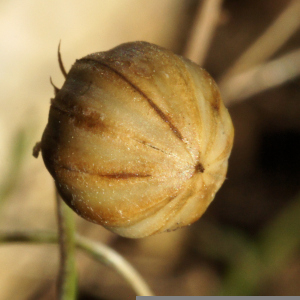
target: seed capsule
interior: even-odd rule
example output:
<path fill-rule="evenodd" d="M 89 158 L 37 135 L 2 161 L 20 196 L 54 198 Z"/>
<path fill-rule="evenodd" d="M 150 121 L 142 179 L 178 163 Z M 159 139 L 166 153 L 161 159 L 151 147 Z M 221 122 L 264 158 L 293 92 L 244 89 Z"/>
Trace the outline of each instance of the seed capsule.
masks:
<path fill-rule="evenodd" d="M 48 123 L 42 138 L 41 149 L 45 164 L 55 181 L 58 190 L 65 202 L 82 217 L 125 237 L 138 238 L 188 225 L 200 218 L 224 181 L 233 140 L 233 127 L 228 111 L 224 106 L 218 89 L 214 81 L 207 72 L 194 63 L 158 46 L 144 42 L 135 42 L 123 44 L 107 52 L 94 53 L 76 61 L 69 72 L 63 86 L 57 93 L 51 104 Z"/>

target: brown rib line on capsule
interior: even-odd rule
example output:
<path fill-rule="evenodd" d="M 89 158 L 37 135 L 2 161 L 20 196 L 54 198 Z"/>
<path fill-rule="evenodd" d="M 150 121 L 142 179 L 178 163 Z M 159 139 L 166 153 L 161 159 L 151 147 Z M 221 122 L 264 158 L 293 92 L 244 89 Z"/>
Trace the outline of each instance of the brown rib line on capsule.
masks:
<path fill-rule="evenodd" d="M 103 123 L 101 119 L 100 114 L 94 111 L 88 111 L 77 105 L 76 107 L 68 108 L 68 109 L 60 107 L 56 102 L 53 102 L 51 107 L 58 112 L 58 113 L 67 115 L 67 116 L 73 120 L 74 120 L 74 125 L 83 129 L 87 131 L 95 132 L 100 131 L 101 131 L 106 127 L 104 123 Z"/>
<path fill-rule="evenodd" d="M 92 62 L 98 64 L 107 68 L 116 74 L 126 82 L 141 95 L 145 98 L 151 107 L 152 107 L 162 120 L 168 124 L 170 128 L 176 136 L 178 138 L 183 141 L 183 137 L 182 135 L 176 126 L 172 124 L 172 123 L 165 113 L 155 104 L 153 100 L 152 100 L 143 92 L 135 85 L 121 73 L 116 70 L 110 66 L 102 62 L 92 59 L 88 58 L 84 58 L 76 61 L 79 62 Z"/>
<path fill-rule="evenodd" d="M 103 177 L 111 179 L 121 179 L 138 178 L 142 178 L 151 177 L 151 175 L 149 174 L 128 173 L 117 173 L 105 174 L 93 173 L 86 169 L 77 169 L 67 166 L 58 166 L 62 169 L 64 169 L 71 172 L 76 172 L 80 173 L 81 172 L 92 176 L 96 176 Z"/>

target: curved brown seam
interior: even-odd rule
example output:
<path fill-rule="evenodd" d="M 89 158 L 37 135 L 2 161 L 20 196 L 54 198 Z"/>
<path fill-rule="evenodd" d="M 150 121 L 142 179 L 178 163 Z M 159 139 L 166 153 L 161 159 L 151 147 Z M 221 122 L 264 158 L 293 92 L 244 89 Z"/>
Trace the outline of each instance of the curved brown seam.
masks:
<path fill-rule="evenodd" d="M 110 226 L 113 227 L 122 227 L 127 228 L 133 226 L 142 221 L 152 217 L 154 215 L 164 208 L 165 206 L 166 205 L 176 199 L 177 195 L 176 193 L 176 196 L 172 196 L 166 199 L 165 199 L 158 203 L 150 207 L 140 211 L 139 214 L 139 215 L 144 214 L 135 220 L 130 222 L 130 223 L 126 225 Z M 145 213 L 146 215 L 145 217 L 144 215 Z"/>
<path fill-rule="evenodd" d="M 210 130 L 209 134 L 210 138 L 208 144 L 207 142 L 206 148 L 204 154 L 205 155 L 210 152 L 213 147 L 213 146 L 215 143 L 217 138 L 217 134 L 216 134 L 218 130 L 219 124 L 220 126 L 220 121 L 218 121 L 216 116 L 214 112 L 211 109 L 210 111 L 211 115 L 210 122 Z"/>
<path fill-rule="evenodd" d="M 174 155 L 171 153 L 165 152 L 165 151 L 159 148 L 154 146 L 151 144 L 145 141 L 139 140 L 134 138 L 132 139 L 139 143 L 145 146 L 146 147 L 148 147 L 157 151 L 159 151 L 167 155 Z"/>
<path fill-rule="evenodd" d="M 165 207 L 165 205 L 171 202 L 176 199 L 182 190 L 181 188 L 176 194 L 167 198 L 152 206 L 140 211 L 138 215 L 147 213 L 147 216 L 142 216 L 126 225 L 110 226 L 112 228 L 122 227 L 126 228 L 134 225 L 141 221 L 151 217 L 155 214 L 157 213 Z M 58 166 L 61 168 L 71 172 L 83 172 L 90 175 L 94 175 L 98 176 L 111 178 L 116 179 L 127 179 L 131 177 L 124 178 L 117 177 L 113 177 L 111 176 L 121 175 L 119 174 L 104 174 L 106 175 L 100 174 L 96 174 L 90 173 L 86 171 L 73 169 L 66 166 Z M 137 175 L 132 177 L 149 177 L 152 175 L 144 175 L 128 173 L 126 175 L 130 174 L 131 175 Z M 124 175 L 126 174 L 121 174 Z"/>
<path fill-rule="evenodd" d="M 181 200 L 170 214 L 169 215 L 168 221 L 155 232 L 156 233 L 160 231 L 166 224 L 169 221 L 170 217 L 173 219 L 186 207 L 188 203 L 190 198 L 193 196 L 195 196 L 196 193 L 192 191 L 188 191 L 190 192 L 184 197 L 185 201 L 182 201 L 182 198 Z M 175 230 L 181 227 L 185 226 L 187 225 L 184 225 L 179 227 L 175 229 L 173 230 Z M 203 185 L 203 180 L 202 182 L 202 187 Z M 180 225 L 180 222 L 179 224 L 176 225 Z M 168 230 L 167 228 L 166 231 Z"/>
<path fill-rule="evenodd" d="M 151 175 L 150 174 L 146 174 L 128 173 L 120 173 L 102 174 L 94 173 L 90 172 L 87 170 L 82 170 L 71 168 L 72 167 L 57 165 L 62 169 L 64 169 L 71 172 L 77 172 L 77 173 L 81 172 L 91 175 L 108 178 L 113 179 L 121 179 L 138 178 L 142 178 L 151 177 Z"/>
<path fill-rule="evenodd" d="M 212 161 L 211 161 L 209 165 L 211 165 L 219 161 L 220 160 L 225 160 L 223 159 L 227 156 L 229 156 L 230 151 L 229 151 L 231 147 L 231 143 L 227 140 L 226 144 L 222 152 Z"/>
<path fill-rule="evenodd" d="M 149 211 L 145 218 L 144 216 L 127 225 L 123 225 L 121 226 L 126 228 L 134 225 L 137 224 L 137 223 L 150 218 L 157 213 L 159 213 L 165 206 L 165 205 L 170 203 L 174 201 L 178 198 L 180 194 L 184 192 L 183 190 L 185 186 L 184 186 L 180 188 L 180 189 L 175 195 L 171 196 L 166 199 L 161 201 L 158 203 L 154 205 L 149 208 L 140 211 L 140 214 L 144 214 L 148 212 L 146 211 Z M 154 234 L 160 231 L 160 229 L 164 227 L 166 223 L 165 221 L 164 224 L 161 226 L 153 233 L 151 234 Z M 178 204 L 175 208 L 177 212 L 178 205 L 179 206 L 184 206 L 185 204 L 183 203 L 182 204 Z M 169 216 L 175 213 L 177 213 L 172 211 L 167 215 Z M 155 208 L 152 212 L 151 209 Z M 122 227 L 120 226 L 113 226 L 116 227 Z M 159 207 L 154 208 L 156 207 L 154 206 L 158 206 Z"/>
<path fill-rule="evenodd" d="M 185 200 L 187 201 L 182 202 L 182 200 L 174 207 L 172 211 L 169 212 L 167 219 L 159 228 L 152 233 L 152 235 L 161 231 L 162 228 L 166 226 L 167 223 L 170 219 L 170 217 L 174 219 L 174 216 L 178 215 L 187 204 L 188 200 L 186 196 Z M 169 203 L 176 199 L 180 196 L 182 196 L 181 192 L 183 193 L 185 192 L 181 190 L 185 187 L 183 187 L 175 196 L 168 201 L 168 203 Z M 148 218 L 154 216 L 152 215 L 160 211 L 164 207 L 160 207 L 157 211 L 148 216 L 141 220 L 149 219 Z M 123 227 L 128 227 L 137 223 L 136 221 L 136 223 L 125 226 Z M 189 199 L 191 194 L 192 195 L 194 195 L 190 192 L 188 196 Z M 167 228 L 166 231 L 168 230 Z M 180 228 L 179 226 L 178 228 Z"/>
<path fill-rule="evenodd" d="M 183 141 L 183 137 L 182 135 L 176 126 L 172 124 L 172 123 L 165 113 L 143 92 L 135 85 L 121 73 L 116 70 L 110 66 L 102 62 L 89 58 L 84 58 L 76 61 L 79 62 L 88 62 L 90 61 L 101 65 L 109 69 L 115 73 L 121 78 L 125 81 L 134 89 L 141 95 L 145 98 L 151 107 L 152 107 L 162 120 L 168 124 L 170 128 L 176 136 L 178 138 Z"/>

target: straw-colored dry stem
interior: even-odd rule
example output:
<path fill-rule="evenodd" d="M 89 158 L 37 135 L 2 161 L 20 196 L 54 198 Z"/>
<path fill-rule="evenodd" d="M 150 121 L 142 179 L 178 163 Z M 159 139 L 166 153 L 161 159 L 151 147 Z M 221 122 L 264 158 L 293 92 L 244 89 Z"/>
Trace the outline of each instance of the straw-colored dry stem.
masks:
<path fill-rule="evenodd" d="M 295 0 L 290 2 L 290 3 L 287 7 L 275 20 L 257 40 L 250 46 L 230 68 L 222 78 L 220 81 L 221 86 L 231 77 L 245 71 L 254 66 L 262 63 L 272 56 L 280 47 L 284 45 L 289 38 L 299 29 L 300 23 L 300 0 Z"/>
<path fill-rule="evenodd" d="M 202 5 L 199 5 L 195 20 L 184 54 L 184 56 L 190 59 L 200 65 L 203 65 L 204 61 L 212 39 L 214 31 L 218 23 L 221 10 L 221 7 L 223 0 L 204 0 Z"/>
<path fill-rule="evenodd" d="M 272 88 L 282 84 L 300 75 L 300 48 L 283 56 L 275 60 L 253 68 L 247 71 L 230 78 L 220 86 L 226 105 L 230 105 L 238 101 L 243 100 L 261 92 Z"/>

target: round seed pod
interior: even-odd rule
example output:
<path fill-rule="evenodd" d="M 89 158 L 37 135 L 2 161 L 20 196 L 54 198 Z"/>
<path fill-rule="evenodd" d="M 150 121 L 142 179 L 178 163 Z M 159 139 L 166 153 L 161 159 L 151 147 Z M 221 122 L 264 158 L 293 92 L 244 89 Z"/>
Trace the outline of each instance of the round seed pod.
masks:
<path fill-rule="evenodd" d="M 155 233 L 173 230 L 190 224 L 200 218 L 224 181 L 233 141 L 233 128 L 230 116 L 221 99 L 219 91 L 214 81 L 206 71 L 194 63 L 158 46 L 144 42 L 125 43 L 107 52 L 94 53 L 76 61 L 67 75 L 64 85 L 57 93 L 51 104 L 48 123 L 41 140 L 41 150 L 45 165 L 55 180 L 57 189 L 64 200 L 74 211 L 87 220 L 101 225 L 122 236 L 133 238 L 145 237 Z"/>

